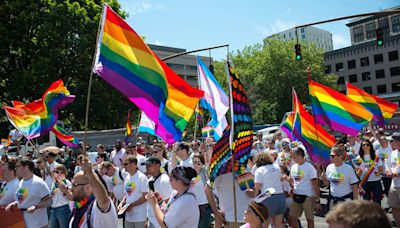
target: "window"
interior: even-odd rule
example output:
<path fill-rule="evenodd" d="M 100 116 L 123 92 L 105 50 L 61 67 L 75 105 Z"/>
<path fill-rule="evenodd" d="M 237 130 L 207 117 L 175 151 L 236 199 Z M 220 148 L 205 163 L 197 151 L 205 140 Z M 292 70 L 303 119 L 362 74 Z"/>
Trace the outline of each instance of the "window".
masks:
<path fill-rule="evenodd" d="M 375 71 L 376 79 L 383 78 L 385 78 L 385 74 L 384 69 L 379 69 L 381 70 L 377 70 Z"/>
<path fill-rule="evenodd" d="M 389 59 L 389 61 L 394 61 L 399 59 L 398 55 L 398 51 L 396 50 L 394 51 L 392 51 L 388 53 Z"/>
<path fill-rule="evenodd" d="M 184 69 L 184 65 L 180 64 L 167 63 L 167 65 L 173 69 L 177 69 L 182 70 Z"/>
<path fill-rule="evenodd" d="M 376 29 L 375 22 L 371 22 L 371 23 L 366 24 L 366 35 L 368 40 L 370 39 L 374 39 L 376 36 Z"/>
<path fill-rule="evenodd" d="M 364 33 L 363 26 L 357 26 L 359 27 L 355 27 L 353 30 L 354 36 L 354 40 L 356 43 L 360 42 L 364 40 Z"/>
<path fill-rule="evenodd" d="M 352 74 L 354 75 L 349 75 L 349 81 L 350 83 L 354 83 L 358 81 L 357 78 L 357 74 Z"/>
<path fill-rule="evenodd" d="M 337 85 L 338 83 L 338 85 L 342 85 L 345 84 L 345 78 L 343 76 L 339 76 L 341 77 L 338 77 Z"/>
<path fill-rule="evenodd" d="M 356 61 L 354 60 L 349 60 L 348 63 L 348 69 L 352 69 L 356 68 Z"/>
<path fill-rule="evenodd" d="M 339 72 L 337 71 L 342 71 L 343 69 L 343 63 L 338 63 L 334 66 L 336 66 L 336 71 Z"/>
<path fill-rule="evenodd" d="M 364 87 L 363 90 L 368 93 L 372 94 L 372 87 Z"/>
<path fill-rule="evenodd" d="M 305 31 L 305 29 L 303 28 L 301 28 L 301 33 L 304 33 Z"/>
<path fill-rule="evenodd" d="M 305 34 L 301 34 L 301 37 L 304 41 L 306 38 Z"/>
<path fill-rule="evenodd" d="M 362 81 L 367 81 L 371 80 L 371 77 L 370 72 L 363 72 L 362 75 Z"/>
<path fill-rule="evenodd" d="M 378 19 L 378 28 L 381 28 L 383 31 L 383 36 L 389 36 L 390 33 L 389 28 L 389 23 L 387 15 L 386 17 L 382 17 Z"/>
<path fill-rule="evenodd" d="M 197 71 L 197 66 L 188 65 L 186 66 L 188 71 L 189 70 Z"/>
<path fill-rule="evenodd" d="M 400 82 L 396 82 L 398 83 L 392 83 L 392 92 L 399 92 L 400 90 Z"/>
<path fill-rule="evenodd" d="M 394 68 L 390 68 L 390 74 L 392 77 L 396 76 L 400 76 L 400 67 L 392 67 Z"/>
<path fill-rule="evenodd" d="M 392 16 L 391 20 L 392 24 L 392 32 L 395 33 L 400 32 L 400 15 L 395 15 L 397 16 Z"/>
<path fill-rule="evenodd" d="M 367 66 L 369 66 L 369 58 L 367 57 L 362 58 L 360 59 L 361 65 L 362 67 Z"/>
<path fill-rule="evenodd" d="M 325 74 L 327 74 L 331 73 L 331 65 L 326 65 L 325 68 Z"/>
<path fill-rule="evenodd" d="M 383 63 L 383 54 L 377 54 L 379 55 L 374 55 L 374 60 L 375 64 L 378 64 Z"/>
<path fill-rule="evenodd" d="M 384 84 L 382 85 L 378 85 L 377 88 L 377 93 L 379 94 L 386 93 L 387 92 L 386 87 L 386 85 Z"/>

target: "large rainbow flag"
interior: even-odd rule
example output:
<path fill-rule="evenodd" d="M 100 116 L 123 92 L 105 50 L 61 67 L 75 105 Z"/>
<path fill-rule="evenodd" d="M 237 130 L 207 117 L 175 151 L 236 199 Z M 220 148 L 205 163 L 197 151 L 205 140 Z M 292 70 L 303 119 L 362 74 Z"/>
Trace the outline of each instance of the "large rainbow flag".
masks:
<path fill-rule="evenodd" d="M 349 98 L 345 95 L 328 87 L 309 79 L 309 92 L 312 104 L 313 113 L 317 123 L 329 125 L 331 129 L 351 135 L 356 136 L 361 129 L 372 119 L 373 115 L 360 104 Z"/>
<path fill-rule="evenodd" d="M 361 89 L 352 85 L 347 81 L 347 96 L 360 104 L 373 114 L 373 118 L 377 123 L 380 127 L 384 127 L 384 118 L 391 118 L 397 109 L 398 105 L 376 96 L 368 93 Z"/>
<path fill-rule="evenodd" d="M 181 139 L 182 133 L 191 117 L 197 104 L 204 93 L 202 91 L 192 87 L 169 68 L 165 63 L 160 60 L 144 42 L 140 36 L 116 13 L 106 4 L 103 11 L 101 31 L 99 35 L 95 66 L 93 70 L 108 83 L 118 90 L 141 109 L 155 124 L 155 132 L 168 143 L 172 143 Z"/>
<path fill-rule="evenodd" d="M 70 95 L 62 80 L 58 80 L 51 84 L 51 86 L 43 93 L 42 98 L 27 104 L 17 101 L 12 101 L 13 107 L 3 106 L 3 107 L 10 122 L 28 139 L 35 138 L 53 131 L 62 142 L 74 147 L 78 146 L 78 140 L 61 127 L 56 125 L 58 118 L 58 109 L 62 108 L 67 105 L 73 102 L 76 96 Z"/>
<path fill-rule="evenodd" d="M 308 153 L 310 157 L 314 162 L 327 165 L 330 161 L 330 151 L 336 141 L 334 137 L 327 132 L 321 125 L 315 123 L 313 116 L 304 108 L 302 104 L 298 98 L 296 93 L 293 88 L 293 105 L 294 119 L 292 132 L 297 140 L 301 141 L 306 148 Z"/>

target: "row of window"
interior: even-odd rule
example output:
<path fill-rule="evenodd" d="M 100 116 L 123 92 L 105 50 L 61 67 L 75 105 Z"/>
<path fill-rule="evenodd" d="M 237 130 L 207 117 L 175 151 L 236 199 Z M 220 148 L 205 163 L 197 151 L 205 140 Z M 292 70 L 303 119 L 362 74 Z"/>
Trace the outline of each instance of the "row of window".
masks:
<path fill-rule="evenodd" d="M 400 67 L 394 67 L 390 68 L 390 75 L 391 77 L 400 76 Z M 385 78 L 385 69 L 375 70 L 375 78 L 378 79 Z M 362 82 L 363 81 L 367 81 L 372 80 L 372 77 L 370 72 L 363 72 L 361 75 Z M 350 74 L 349 77 L 348 81 L 351 83 L 355 83 L 359 81 L 358 80 L 357 74 Z M 337 81 L 338 85 L 342 85 L 345 84 L 345 80 L 344 76 L 339 76 Z"/>
<path fill-rule="evenodd" d="M 389 52 L 388 53 L 388 58 L 389 62 L 391 61 L 395 61 L 399 59 L 399 55 L 397 50 Z M 378 55 L 374 55 L 374 63 L 376 64 L 380 64 L 384 62 L 384 59 L 383 54 L 376 54 Z M 362 67 L 369 66 L 370 64 L 369 58 L 368 56 L 366 57 L 360 58 L 360 66 Z M 352 59 L 354 60 L 351 60 L 347 61 L 347 68 L 350 69 L 355 69 L 356 67 L 356 60 Z M 336 63 L 335 66 L 336 72 L 338 72 L 344 70 L 344 66 L 343 62 L 338 62 L 340 63 Z M 331 73 L 331 67 L 329 66 L 327 66 L 326 73 Z"/>
<path fill-rule="evenodd" d="M 376 29 L 380 27 L 383 31 L 384 36 L 389 36 L 390 32 L 389 21 L 388 17 L 382 17 L 378 19 L 377 23 L 374 21 L 369 22 L 365 24 L 365 29 L 366 38 L 367 40 L 374 39 L 376 36 Z M 364 26 L 360 25 L 353 28 L 353 30 L 354 42 L 357 43 L 363 41 L 365 37 L 364 36 Z M 392 28 L 391 32 L 396 33 L 400 32 L 400 15 L 391 16 Z"/>
<path fill-rule="evenodd" d="M 178 70 L 184 70 L 184 66 L 183 64 L 179 64 L 167 63 L 168 66 L 173 69 Z M 186 70 L 190 70 L 197 71 L 197 66 L 187 65 L 186 66 Z"/>
<path fill-rule="evenodd" d="M 387 88 L 386 84 L 381 84 L 383 85 L 377 85 L 376 90 L 377 90 L 377 94 L 383 94 L 387 93 Z M 392 90 L 392 92 L 399 92 L 400 90 L 400 83 L 393 83 L 391 84 Z M 366 92 L 372 94 L 373 94 L 372 87 L 370 86 L 369 86 L 361 88 Z M 346 94 L 346 91 L 344 90 L 343 90 L 339 92 Z"/>

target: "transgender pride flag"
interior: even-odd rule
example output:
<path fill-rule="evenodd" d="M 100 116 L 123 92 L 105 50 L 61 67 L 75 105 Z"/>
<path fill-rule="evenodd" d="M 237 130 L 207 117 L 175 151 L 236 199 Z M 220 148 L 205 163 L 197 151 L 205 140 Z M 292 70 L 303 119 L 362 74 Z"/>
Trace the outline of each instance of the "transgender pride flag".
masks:
<path fill-rule="evenodd" d="M 198 65 L 199 89 L 204 91 L 204 97 L 200 101 L 202 107 L 210 112 L 211 118 L 210 122 L 206 125 L 214 127 L 214 138 L 217 142 L 221 137 L 224 130 L 228 124 L 227 123 L 225 115 L 229 108 L 229 98 L 220 85 L 214 76 L 207 67 L 202 61 L 199 57 L 197 57 Z"/>
<path fill-rule="evenodd" d="M 138 132 L 145 132 L 150 134 L 153 135 L 157 136 L 157 134 L 155 132 L 155 124 L 142 110 L 141 115 L 141 117 L 138 129 Z"/>

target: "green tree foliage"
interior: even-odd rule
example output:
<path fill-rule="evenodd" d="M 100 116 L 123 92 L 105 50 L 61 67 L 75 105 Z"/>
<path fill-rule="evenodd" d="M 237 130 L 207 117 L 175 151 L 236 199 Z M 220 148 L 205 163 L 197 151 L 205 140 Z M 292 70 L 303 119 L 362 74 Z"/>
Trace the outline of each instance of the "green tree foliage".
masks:
<path fill-rule="evenodd" d="M 311 78 L 323 84 L 333 87 L 336 85 L 336 75 L 327 75 L 324 73 L 323 50 L 315 47 L 315 45 L 302 43 L 302 53 L 303 59 L 300 61 L 295 60 L 294 42 L 285 42 L 277 40 L 266 40 L 264 45 L 260 44 L 245 47 L 243 50 L 239 50 L 230 54 L 231 60 L 245 87 L 251 103 L 250 103 L 253 113 L 253 124 L 280 123 L 285 112 L 292 110 L 292 87 L 295 88 L 300 100 L 305 104 L 309 103 L 307 76 L 307 67 L 310 67 L 311 74 Z M 223 62 L 215 63 L 216 77 L 224 88 L 227 88 L 226 77 L 226 73 Z"/>
<path fill-rule="evenodd" d="M 40 98 L 45 89 L 55 80 L 62 79 L 71 93 L 77 96 L 75 102 L 63 109 L 60 118 L 70 127 L 76 130 L 83 129 L 88 85 L 95 48 L 97 32 L 102 9 L 102 0 L 96 0 L 23 0 L 8 0 L 0 2 L 0 94 L 1 102 L 10 105 L 10 101 L 17 100 L 28 102 Z M 102 80 L 94 75 L 90 108 L 89 129 L 102 129 L 122 127 L 126 120 L 127 110 L 130 108 L 135 110 L 131 116 L 135 119 L 137 110 L 133 104 Z M 117 12 L 124 17 L 128 15 L 120 10 L 120 5 L 117 0 L 108 0 L 107 3 Z M 0 121 L 7 123 L 2 112 Z M 136 125 L 136 119 L 131 123 Z"/>

